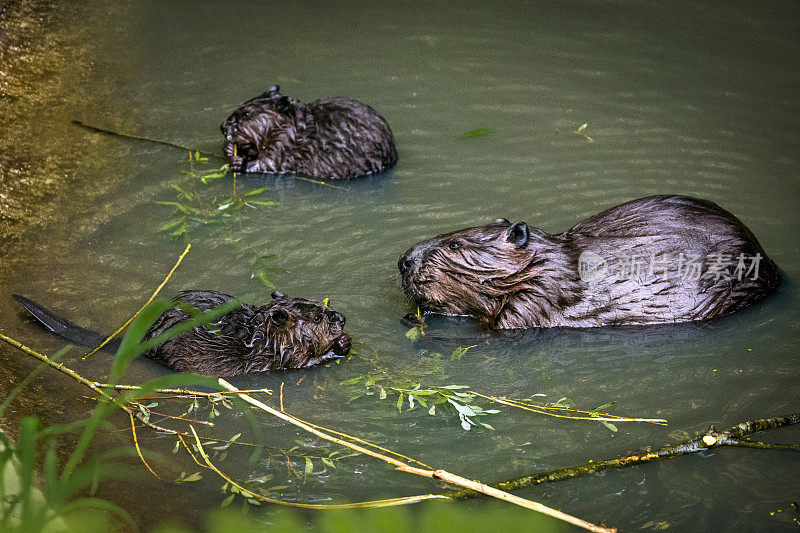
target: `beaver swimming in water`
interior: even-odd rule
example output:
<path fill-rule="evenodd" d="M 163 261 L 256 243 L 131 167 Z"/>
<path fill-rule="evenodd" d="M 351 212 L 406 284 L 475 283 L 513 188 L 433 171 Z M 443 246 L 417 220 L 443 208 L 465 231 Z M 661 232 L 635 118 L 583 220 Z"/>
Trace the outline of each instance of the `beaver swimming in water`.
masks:
<path fill-rule="evenodd" d="M 221 130 L 226 138 L 223 147 L 224 154 L 230 158 L 230 170 L 237 172 L 264 172 L 297 173 L 324 179 L 345 179 L 380 172 L 394 166 L 398 157 L 392 132 L 386 120 L 368 105 L 341 96 L 308 103 L 280 94 L 277 84 L 259 96 L 245 102 L 222 123 Z"/>
<path fill-rule="evenodd" d="M 404 292 L 424 310 L 442 314 L 471 316 L 490 329 L 542 327 L 590 327 L 620 324 L 652 324 L 706 320 L 730 314 L 766 297 L 779 285 L 778 267 L 768 257 L 752 232 L 736 217 L 710 201 L 684 196 L 661 195 L 633 200 L 586 219 L 564 233 L 550 234 L 521 222 L 513 224 L 502 218 L 488 225 L 458 230 L 416 244 L 398 262 Z"/>
<path fill-rule="evenodd" d="M 143 354 L 174 370 L 219 377 L 232 376 L 253 372 L 272 371 L 312 367 L 345 355 L 350 351 L 351 337 L 343 331 L 345 317 L 318 302 L 290 297 L 276 291 L 270 303 L 260 307 L 242 304 L 216 320 L 172 338 Z M 190 317 L 190 313 L 207 311 L 231 301 L 233 297 L 216 291 L 204 290 L 186 290 L 177 294 L 173 301 L 176 305 L 159 316 L 145 335 L 144 340 L 151 339 Z M 51 331 L 75 343 L 91 347 L 98 346 L 107 336 L 82 328 L 55 315 L 37 303 L 18 295 L 13 295 L 14 299 Z M 115 353 L 121 341 L 116 340 L 104 347 Z"/>

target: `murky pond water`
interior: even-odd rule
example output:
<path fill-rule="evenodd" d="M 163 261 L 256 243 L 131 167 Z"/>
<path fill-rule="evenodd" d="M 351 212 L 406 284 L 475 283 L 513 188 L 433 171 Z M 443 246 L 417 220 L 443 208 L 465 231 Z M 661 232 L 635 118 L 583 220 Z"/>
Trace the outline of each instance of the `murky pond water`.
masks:
<path fill-rule="evenodd" d="M 10 249 L 0 268 L 0 322 L 6 333 L 47 351 L 62 345 L 23 316 L 9 298 L 12 291 L 31 296 L 86 326 L 110 332 L 141 306 L 189 241 L 193 248 L 163 294 L 186 288 L 211 288 L 261 301 L 269 297 L 259 272 L 289 295 L 330 299 L 346 316 L 358 353 L 347 361 L 306 372 L 248 376 L 234 381 L 243 388 L 284 387 L 284 404 L 295 416 L 369 439 L 440 468 L 489 482 L 661 446 L 708 428 L 797 411 L 800 401 L 798 294 L 794 280 L 800 276 L 800 225 L 797 218 L 800 101 L 800 13 L 792 3 L 682 4 L 622 1 L 447 5 L 412 3 L 331 7 L 322 2 L 269 5 L 259 2 L 139 2 L 120 8 L 85 33 L 96 49 L 96 85 L 70 88 L 86 94 L 86 106 L 72 110 L 75 118 L 219 152 L 222 140 L 217 126 L 235 106 L 277 82 L 285 93 L 306 100 L 341 94 L 370 103 L 390 121 L 397 140 L 400 164 L 387 175 L 345 183 L 338 189 L 282 177 L 253 175 L 236 178 L 238 191 L 267 187 L 258 198 L 280 203 L 244 211 L 219 225 L 189 225 L 187 237 L 176 240 L 158 230 L 175 216 L 161 201 L 180 201 L 173 185 L 198 191 L 205 210 L 231 191 L 231 177 L 204 186 L 181 173 L 189 168 L 180 150 L 135 141 L 104 138 L 106 169 L 83 178 L 99 185 L 92 198 L 64 197 L 56 222 Z M 396 260 L 410 245 L 431 235 L 504 217 L 560 233 L 585 217 L 623 201 L 657 193 L 686 193 L 715 201 L 744 220 L 786 275 L 779 293 L 758 306 L 715 323 L 680 327 L 484 334 L 468 321 L 432 319 L 422 340 L 410 341 L 400 317 L 414 309 L 399 290 Z M 800 499 L 800 460 L 795 453 L 723 449 L 707 453 L 519 492 L 591 521 L 633 530 L 668 524 L 682 530 L 791 528 L 791 502 Z M 382 373 L 384 387 L 405 379 L 425 385 L 467 385 L 477 392 L 519 398 L 539 394 L 589 409 L 614 401 L 613 414 L 666 418 L 669 426 L 619 423 L 616 433 L 598 423 L 546 418 L 499 405 L 500 413 L 484 418 L 494 429 L 464 431 L 453 413 L 396 409 L 397 395 L 353 397 L 365 387 L 341 382 L 369 373 Z M 424 479 L 409 479 L 361 456 L 342 459 L 334 470 L 318 461 L 305 481 L 289 474 L 285 459 L 251 464 L 234 452 L 225 466 L 242 480 L 271 474 L 281 498 L 306 501 L 392 497 L 436 490 Z M 80 389 L 52 372 L 36 382 L 36 398 L 71 406 Z M 323 446 L 265 417 L 261 421 L 277 457 L 301 438 L 317 456 Z M 0 347 L 5 382 L 14 385 L 32 365 L 8 347 Z M 86 362 L 74 351 L 65 361 L 89 377 L 103 379 L 111 358 L 101 354 Z M 19 407 L 59 422 L 85 413 L 92 405 L 49 410 L 31 400 Z M 208 505 L 219 504 L 221 483 L 209 476 L 193 487 Z M 156 365 L 138 360 L 125 379 L 132 382 L 164 374 Z M 215 430 L 224 437 L 248 429 L 243 419 L 223 415 Z M 77 26 L 86 10 L 103 13 L 110 7 L 99 1 L 75 7 Z M 799 442 L 795 428 L 762 437 L 769 441 Z M 97 133 L 66 130 L 76 143 L 96 142 Z M 134 498 L 145 502 L 164 486 L 152 481 Z M 461 138 L 476 127 L 492 129 L 487 135 Z M 584 122 L 592 142 L 574 132 Z M 475 346 L 457 358 L 454 349 Z"/>

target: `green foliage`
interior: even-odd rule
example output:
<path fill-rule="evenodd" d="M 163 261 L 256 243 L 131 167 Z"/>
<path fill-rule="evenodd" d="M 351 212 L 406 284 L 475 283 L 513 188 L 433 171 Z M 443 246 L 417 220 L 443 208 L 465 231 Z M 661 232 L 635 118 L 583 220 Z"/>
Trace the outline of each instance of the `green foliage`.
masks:
<path fill-rule="evenodd" d="M 468 430 L 475 426 L 493 429 L 491 425 L 483 421 L 482 417 L 500 412 L 494 409 L 484 409 L 475 403 L 476 396 L 463 390 L 470 387 L 463 385 L 432 385 L 431 381 L 442 381 L 448 378 L 443 372 L 443 354 L 435 353 L 421 353 L 417 360 L 418 364 L 413 370 L 414 375 L 408 375 L 406 371 L 390 371 L 384 368 L 377 367 L 362 375 L 346 379 L 340 383 L 348 397 L 348 401 L 354 401 L 364 396 L 377 396 L 378 400 L 392 401 L 399 412 L 414 410 L 419 406 L 427 411 L 428 415 L 435 416 L 437 412 L 456 414 L 463 429 Z M 460 347 L 453 351 L 449 359 L 460 359 L 472 346 L 466 348 Z M 420 378 L 427 378 L 425 385 Z"/>
<path fill-rule="evenodd" d="M 201 156 L 199 152 L 190 152 L 187 160 L 189 169 L 180 171 L 189 178 L 181 185 L 173 183 L 169 186 L 176 191 L 176 199 L 172 201 L 161 201 L 157 204 L 173 207 L 173 217 L 160 227 L 159 231 L 167 234 L 176 239 L 187 237 L 191 227 L 198 225 L 220 224 L 235 219 L 236 214 L 248 208 L 256 209 L 265 206 L 279 205 L 275 202 L 255 198 L 265 192 L 266 188 L 255 188 L 242 193 L 236 191 L 235 184 L 232 194 L 219 194 L 214 192 L 214 183 L 228 174 L 228 164 L 215 169 L 199 169 L 198 167 L 208 163 L 208 158 Z"/>
<path fill-rule="evenodd" d="M 486 135 L 491 133 L 494 131 L 489 128 L 476 128 L 465 133 L 460 137 L 463 139 Z"/>
<path fill-rule="evenodd" d="M 411 507 L 394 507 L 359 510 L 339 510 L 321 511 L 314 514 L 314 531 L 320 533 L 345 533 L 356 532 L 385 533 L 450 533 L 454 531 L 531 531 L 552 532 L 570 530 L 564 523 L 534 512 L 507 504 L 490 502 L 486 504 L 469 506 L 440 503 L 432 503 Z M 208 533 L 237 533 L 245 531 L 277 533 L 295 533 L 309 530 L 306 520 L 301 514 L 291 510 L 283 510 L 266 517 L 251 518 L 232 506 L 209 514 L 202 532 Z M 191 530 L 179 525 L 164 525 L 152 533 L 183 533 Z"/>
<path fill-rule="evenodd" d="M 130 466 L 115 463 L 114 457 L 132 456 L 137 453 L 133 447 L 127 446 L 90 454 L 99 429 L 108 425 L 107 418 L 121 406 L 132 405 L 149 419 L 149 411 L 158 404 L 136 402 L 138 397 L 145 397 L 157 388 L 174 387 L 190 384 L 219 388 L 215 379 L 188 374 L 171 374 L 151 381 L 121 397 L 112 393 L 114 385 L 134 358 L 159 343 L 192 328 L 209 323 L 230 310 L 234 302 L 194 316 L 153 339 L 143 341 L 144 336 L 155 320 L 171 302 L 159 299 L 147 306 L 132 323 L 123 339 L 112 368 L 106 393 L 113 397 L 113 401 L 99 400 L 90 418 L 62 425 L 43 426 L 38 419 L 30 417 L 22 419 L 16 444 L 0 431 L 0 531 L 36 532 L 53 530 L 82 531 L 106 531 L 116 529 L 125 522 L 133 530 L 133 520 L 123 509 L 107 501 L 92 497 L 78 497 L 81 492 L 93 494 L 100 482 L 110 477 L 121 478 L 130 474 Z M 59 438 L 68 433 L 78 434 L 77 442 L 60 471 L 55 451 Z M 0 417 L 21 390 L 48 366 L 43 363 L 20 383 L 0 405 Z M 201 479 L 199 473 L 182 473 L 177 481 L 190 482 Z M 245 405 L 239 398 L 215 400 L 221 403 Z M 51 359 L 57 359 L 66 352 L 67 347 L 53 355 Z M 248 420 L 255 421 L 246 407 L 243 411 Z M 216 454 L 227 448 L 228 444 L 217 446 Z M 235 442 L 237 435 L 229 439 Z"/>

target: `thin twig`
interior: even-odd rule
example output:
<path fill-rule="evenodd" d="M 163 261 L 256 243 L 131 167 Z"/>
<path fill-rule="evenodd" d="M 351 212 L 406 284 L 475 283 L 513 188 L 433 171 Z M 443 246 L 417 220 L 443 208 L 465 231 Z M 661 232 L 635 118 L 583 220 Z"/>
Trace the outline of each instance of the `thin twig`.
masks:
<path fill-rule="evenodd" d="M 157 479 L 162 480 L 162 479 L 150 466 L 144 458 L 139 445 L 135 427 L 135 420 L 133 415 L 130 411 L 129 414 L 131 424 L 131 428 L 134 444 L 138 455 L 142 462 L 145 466 Z"/>
<path fill-rule="evenodd" d="M 409 462 L 418 464 L 428 469 L 433 469 L 430 466 L 420 461 L 404 455 L 371 442 L 363 439 L 321 426 L 312 423 L 301 419 L 293 415 L 286 413 L 289 416 L 316 429 L 340 436 L 353 441 L 357 442 L 403 459 Z"/>
<path fill-rule="evenodd" d="M 532 405 L 515 400 L 506 398 L 486 395 L 470 390 L 468 392 L 495 402 L 529 411 L 554 417 L 578 420 L 587 420 L 617 422 L 644 422 L 659 425 L 667 425 L 667 420 L 663 419 L 635 418 L 625 417 L 603 413 L 603 416 L 591 416 L 593 411 L 577 410 L 569 408 Z M 589 414 L 590 416 L 572 416 L 556 414 L 546 411 L 551 409 L 579 413 Z"/>
<path fill-rule="evenodd" d="M 216 158 L 223 161 L 227 161 L 229 159 L 223 155 L 182 145 L 168 141 L 163 140 L 150 137 L 135 135 L 103 128 L 87 124 L 77 120 L 72 120 L 71 123 L 95 132 L 107 134 L 126 138 L 154 143 L 199 153 L 203 155 Z M 332 188 L 344 190 L 348 190 L 347 188 L 289 173 L 285 174 L 281 174 L 293 179 L 305 181 Z M 234 181 L 236 176 L 234 172 Z"/>
<path fill-rule="evenodd" d="M 180 255 L 175 264 L 162 282 L 143 306 L 118 329 L 107 338 L 98 346 L 84 356 L 83 359 L 87 358 L 99 350 L 109 342 L 117 335 L 125 329 L 142 311 L 146 307 L 154 300 L 161 290 L 166 284 L 191 248 L 191 243 L 188 243 L 182 254 Z"/>
<path fill-rule="evenodd" d="M 179 395 L 174 397 L 190 397 L 194 396 L 207 397 L 211 399 L 221 399 L 225 396 L 237 395 L 230 391 L 224 391 L 206 392 L 184 389 L 164 388 L 162 389 L 154 389 L 153 392 Z M 118 390 L 140 390 L 142 386 L 118 384 L 112 387 Z M 255 393 L 264 393 L 270 395 L 274 392 L 270 389 L 253 389 L 240 391 L 250 394 Z M 109 387 L 109 384 L 94 382 L 97 386 L 105 388 Z M 159 399 L 159 397 L 154 397 L 150 398 L 142 397 L 138 399 Z"/>
<path fill-rule="evenodd" d="M 179 420 L 190 423 L 197 423 L 212 427 L 214 427 L 213 423 L 206 421 L 191 419 L 180 416 L 171 415 L 163 413 L 158 412 L 148 408 L 137 402 L 130 402 L 134 405 L 140 406 L 145 409 L 151 414 L 166 418 L 172 419 Z"/>

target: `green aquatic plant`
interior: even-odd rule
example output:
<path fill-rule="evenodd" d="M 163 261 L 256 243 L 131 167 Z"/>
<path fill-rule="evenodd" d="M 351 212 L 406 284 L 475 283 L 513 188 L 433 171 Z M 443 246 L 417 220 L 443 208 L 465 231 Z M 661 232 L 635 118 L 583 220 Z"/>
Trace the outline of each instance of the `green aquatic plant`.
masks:
<path fill-rule="evenodd" d="M 224 164 L 220 168 L 205 169 L 201 168 L 210 160 L 197 151 L 190 152 L 187 159 L 180 160 L 188 164 L 188 170 L 180 170 L 183 175 L 188 176 L 188 180 L 180 184 L 174 183 L 169 185 L 176 193 L 175 200 L 157 202 L 158 204 L 173 207 L 172 218 L 160 227 L 158 231 L 165 233 L 176 239 L 187 237 L 191 227 L 198 225 L 220 224 L 235 219 L 235 215 L 248 208 L 255 209 L 266 206 L 279 205 L 276 202 L 255 198 L 267 191 L 265 187 L 256 188 L 243 192 L 237 192 L 235 182 L 231 193 L 220 194 L 215 189 L 215 182 L 228 174 L 228 165 Z"/>
<path fill-rule="evenodd" d="M 493 132 L 493 130 L 489 128 L 478 128 L 469 131 L 461 135 L 461 138 L 464 139 L 487 135 Z"/>
<path fill-rule="evenodd" d="M 463 429 L 468 430 L 474 427 L 494 429 L 483 417 L 501 412 L 495 409 L 485 409 L 476 403 L 474 394 L 465 390 L 469 386 L 448 384 L 435 385 L 431 382 L 448 380 L 448 376 L 444 372 L 444 363 L 447 358 L 438 352 L 427 352 L 422 350 L 417 358 L 417 365 L 411 370 L 390 370 L 377 365 L 377 361 L 373 359 L 376 366 L 366 373 L 339 382 L 350 403 L 365 396 L 373 396 L 379 399 L 393 402 L 399 412 L 415 410 L 418 406 L 434 417 L 438 412 L 457 416 Z M 473 346 L 456 348 L 449 357 L 450 360 L 459 360 Z"/>

